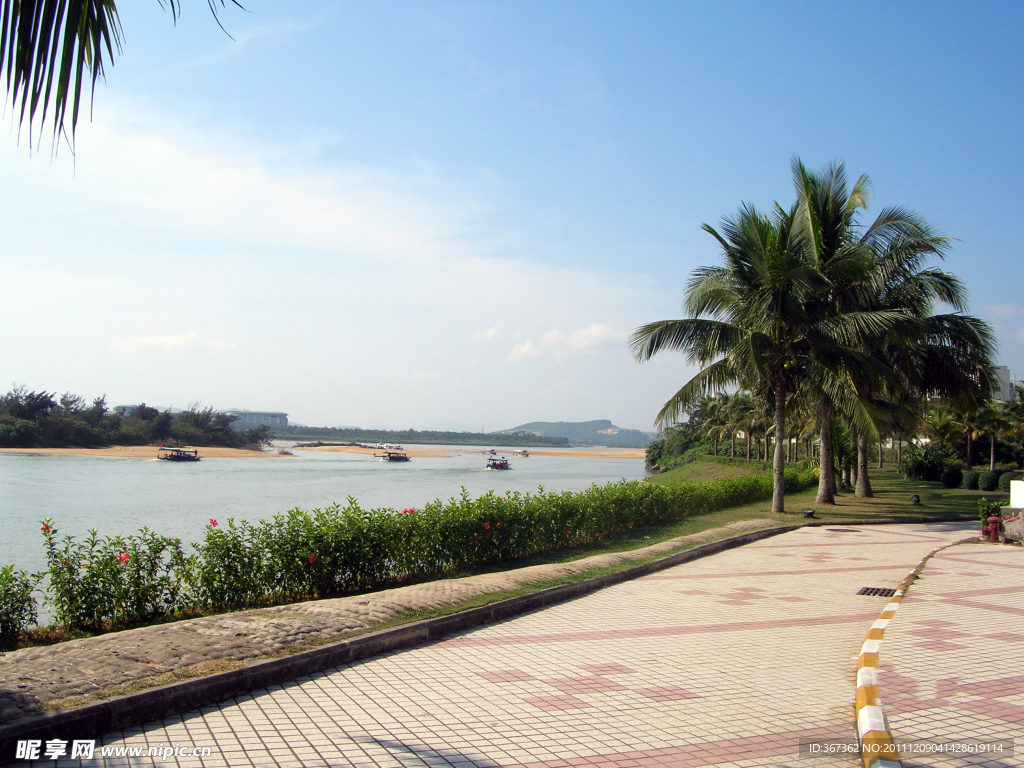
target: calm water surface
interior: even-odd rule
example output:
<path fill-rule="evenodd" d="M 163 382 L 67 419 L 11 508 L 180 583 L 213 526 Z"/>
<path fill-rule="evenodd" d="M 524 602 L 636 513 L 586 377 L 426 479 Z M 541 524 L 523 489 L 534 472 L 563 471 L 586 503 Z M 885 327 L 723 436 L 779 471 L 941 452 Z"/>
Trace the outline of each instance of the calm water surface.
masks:
<path fill-rule="evenodd" d="M 177 464 L 151 459 L 0 454 L 0 565 L 15 564 L 19 569 L 40 570 L 44 562 L 39 520 L 49 516 L 61 533 L 80 536 L 97 527 L 102 535 L 131 534 L 144 525 L 164 535 L 179 537 L 187 543 L 200 539 L 209 518 L 258 520 L 297 507 L 309 509 L 345 502 L 348 496 L 356 497 L 363 507 L 419 507 L 436 498 L 449 499 L 464 486 L 473 497 L 491 490 L 533 492 L 541 485 L 547 490 L 582 490 L 592 484 L 645 477 L 643 459 L 534 457 L 510 458 L 514 469 L 507 471 L 486 470 L 481 448 L 470 448 L 452 457 L 414 458 L 407 463 L 390 464 L 364 455 L 295 450 L 295 457 L 259 459 L 204 458 L 201 462 Z"/>

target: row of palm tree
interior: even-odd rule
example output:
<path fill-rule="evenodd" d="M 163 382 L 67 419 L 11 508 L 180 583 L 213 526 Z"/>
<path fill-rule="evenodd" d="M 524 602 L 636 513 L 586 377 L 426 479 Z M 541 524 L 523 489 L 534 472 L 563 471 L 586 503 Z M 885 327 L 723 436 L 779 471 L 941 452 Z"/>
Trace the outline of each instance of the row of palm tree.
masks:
<path fill-rule="evenodd" d="M 1024 393 L 1017 390 L 1015 400 L 1007 403 L 988 402 L 979 407 L 958 411 L 945 405 L 934 406 L 922 419 L 922 434 L 935 444 L 943 446 L 963 440 L 965 448 L 965 464 L 968 470 L 974 466 L 973 443 L 978 440 L 989 440 L 989 471 L 996 470 L 997 443 L 1002 439 L 1024 437 Z"/>
<path fill-rule="evenodd" d="M 778 204 L 767 214 L 746 203 L 717 229 L 705 224 L 704 229 L 717 240 L 724 263 L 694 271 L 683 295 L 687 318 L 654 322 L 635 330 L 630 342 L 636 358 L 642 362 L 665 350 L 681 351 L 700 371 L 664 404 L 655 423 L 664 429 L 678 422 L 685 411 L 704 396 L 739 388 L 772 415 L 774 435 L 788 435 L 787 412 L 815 413 L 821 464 L 818 504 L 835 504 L 835 437 L 838 422 L 850 430 L 857 446 L 856 495 L 872 496 L 867 464 L 869 443 L 888 433 L 906 433 L 926 397 L 939 398 L 960 410 L 982 407 L 996 382 L 992 371 L 993 335 L 987 324 L 966 314 L 967 292 L 957 277 L 927 264 L 932 257 L 944 258 L 951 244 L 920 216 L 902 207 L 887 207 L 869 224 L 859 219 L 870 198 L 870 180 L 863 175 L 850 187 L 842 162 L 831 164 L 819 173 L 809 171 L 798 158 L 792 168 L 796 199 L 788 209 Z M 774 454 L 773 512 L 784 511 L 784 451 Z M 952 311 L 936 313 L 936 305 L 945 305 Z"/>
<path fill-rule="evenodd" d="M 923 445 L 926 441 L 939 446 L 952 445 L 964 440 L 965 465 L 969 469 L 974 466 L 973 446 L 977 440 L 989 441 L 989 470 L 996 470 L 998 441 L 1009 439 L 1024 439 L 1024 392 L 1016 390 L 1012 402 L 989 401 L 979 408 L 958 412 L 947 405 L 921 403 L 922 409 L 909 421 L 910 425 L 905 431 L 881 433 L 875 449 L 878 469 L 883 466 L 887 448 L 892 462 L 900 463 L 904 444 Z M 695 438 L 708 438 L 712 454 L 757 461 L 770 458 L 779 441 L 775 440 L 773 418 L 765 404 L 759 405 L 750 392 L 740 392 L 703 396 L 686 413 Z M 782 437 L 784 462 L 818 459 L 820 429 L 819 414 L 796 403 L 787 413 L 787 434 Z M 856 455 L 856 449 L 849 445 L 848 430 L 844 430 L 844 439 L 833 441 L 833 449 L 839 453 L 835 461 L 836 473 L 844 478 L 843 485 L 848 486 L 857 473 L 851 458 Z"/>

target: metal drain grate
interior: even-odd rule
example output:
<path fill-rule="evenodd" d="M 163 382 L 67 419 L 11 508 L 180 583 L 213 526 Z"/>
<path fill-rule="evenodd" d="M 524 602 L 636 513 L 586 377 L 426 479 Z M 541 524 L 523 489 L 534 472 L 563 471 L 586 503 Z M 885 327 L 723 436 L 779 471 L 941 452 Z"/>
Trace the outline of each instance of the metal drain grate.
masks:
<path fill-rule="evenodd" d="M 892 588 L 882 588 L 864 587 L 856 594 L 861 595 L 892 597 L 894 597 L 896 589 Z"/>

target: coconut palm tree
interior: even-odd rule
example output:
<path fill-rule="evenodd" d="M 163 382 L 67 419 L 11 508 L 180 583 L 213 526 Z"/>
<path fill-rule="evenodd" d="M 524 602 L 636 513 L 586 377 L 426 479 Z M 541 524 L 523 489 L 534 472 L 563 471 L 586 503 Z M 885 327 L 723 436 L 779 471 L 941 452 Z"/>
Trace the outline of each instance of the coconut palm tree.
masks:
<path fill-rule="evenodd" d="M 923 264 L 929 257 L 945 257 L 951 240 L 938 234 L 922 217 L 902 207 L 885 208 L 867 228 L 860 225 L 857 217 L 870 201 L 870 181 L 864 174 L 849 188 L 843 163 L 833 163 L 821 173 L 810 173 L 797 158 L 793 160 L 793 173 L 797 194 L 797 226 L 803 230 L 813 264 L 822 271 L 835 262 L 861 265 L 862 274 L 854 280 L 832 282 L 832 290 L 818 298 L 838 313 L 885 315 L 891 322 L 858 340 L 859 351 L 883 368 L 855 366 L 847 370 L 859 398 L 845 400 L 845 405 L 832 401 L 821 388 L 811 390 L 821 409 L 821 464 L 832 462 L 831 421 L 838 413 L 857 421 L 857 495 L 872 496 L 868 474 L 868 441 L 878 438 L 887 425 L 906 420 L 909 400 L 924 391 L 962 402 L 978 402 L 991 380 L 992 333 L 985 323 L 961 313 L 966 309 L 966 291 L 955 277 Z M 832 473 L 822 471 L 817 502 L 833 502 Z M 955 311 L 950 314 L 932 314 L 936 302 L 948 303 Z M 867 423 L 863 417 L 867 411 L 873 416 Z"/>
<path fill-rule="evenodd" d="M 961 426 L 953 412 L 947 406 L 937 406 L 930 411 L 922 421 L 923 432 L 931 441 L 936 443 L 941 447 L 947 443 L 955 440 L 960 436 Z"/>
<path fill-rule="evenodd" d="M 94 93 L 97 81 L 104 76 L 106 62 L 113 63 L 114 50 L 120 55 L 123 35 L 115 0 L 0 0 L 0 74 L 6 74 L 7 96 L 17 117 L 19 127 L 28 122 L 30 142 L 34 121 L 38 115 L 41 130 L 52 104 L 54 139 L 66 134 L 67 110 L 71 106 L 70 125 L 72 146 L 80 109 L 83 86 L 88 77 L 90 92 Z M 170 7 L 174 22 L 181 11 L 181 0 L 156 0 L 163 7 Z M 206 0 L 218 24 L 218 4 L 224 8 L 227 0 Z M 230 2 L 241 7 L 236 0 Z"/>
<path fill-rule="evenodd" d="M 774 434 L 785 435 L 786 403 L 805 377 L 812 377 L 837 400 L 843 383 L 837 372 L 843 361 L 854 361 L 871 368 L 874 364 L 843 343 L 845 339 L 854 339 L 879 321 L 859 315 L 815 315 L 816 297 L 832 289 L 831 276 L 816 269 L 806 256 L 805 241 L 794 227 L 795 212 L 777 206 L 770 217 L 745 204 L 735 216 L 723 220 L 721 233 L 706 224 L 703 229 L 717 239 L 725 262 L 722 266 L 700 268 L 693 273 L 686 290 L 684 305 L 690 316 L 686 319 L 661 321 L 638 328 L 629 341 L 636 357 L 641 362 L 666 349 L 682 351 L 702 369 L 663 406 L 655 422 L 663 428 L 675 422 L 685 407 L 705 394 L 753 381 L 770 397 L 774 407 Z M 776 449 L 774 459 L 773 512 L 782 513 L 784 506 L 784 453 Z"/>

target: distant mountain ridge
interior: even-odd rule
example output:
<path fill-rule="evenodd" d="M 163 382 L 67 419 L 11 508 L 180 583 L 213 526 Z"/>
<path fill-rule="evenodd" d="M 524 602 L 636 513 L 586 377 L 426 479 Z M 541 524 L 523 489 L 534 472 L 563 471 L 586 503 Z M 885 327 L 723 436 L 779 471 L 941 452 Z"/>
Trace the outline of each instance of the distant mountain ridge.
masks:
<path fill-rule="evenodd" d="M 596 445 L 643 448 L 648 445 L 651 439 L 648 434 L 638 430 L 626 429 L 613 425 L 610 420 L 596 420 L 583 422 L 531 422 L 506 430 L 502 430 L 499 434 L 510 434 L 523 433 L 552 438 L 559 437 L 567 438 L 571 444 Z"/>

